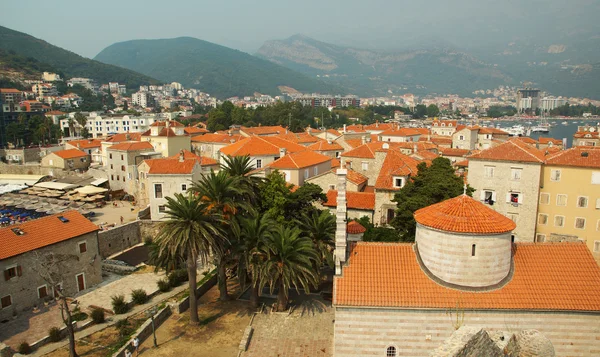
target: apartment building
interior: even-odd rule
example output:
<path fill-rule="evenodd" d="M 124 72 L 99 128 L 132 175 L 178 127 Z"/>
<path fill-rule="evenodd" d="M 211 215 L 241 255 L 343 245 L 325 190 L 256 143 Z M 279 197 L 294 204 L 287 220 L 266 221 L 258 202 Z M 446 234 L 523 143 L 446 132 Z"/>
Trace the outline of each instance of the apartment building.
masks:
<path fill-rule="evenodd" d="M 123 190 L 131 194 L 135 194 L 137 187 L 135 181 L 138 177 L 137 172 L 137 165 L 146 159 L 150 159 L 154 157 L 161 157 L 160 153 L 156 153 L 153 146 L 148 142 L 143 141 L 139 142 L 124 142 L 107 147 L 107 158 L 105 167 L 109 181 L 110 187 L 112 191 Z"/>
<path fill-rule="evenodd" d="M 117 134 L 135 132 L 144 132 L 148 130 L 152 124 L 163 119 L 155 114 L 138 116 L 128 115 L 101 116 L 95 113 L 91 113 L 87 120 L 85 127 L 87 128 L 92 138 L 96 138 L 105 137 Z M 60 127 L 64 130 L 69 128 L 69 118 L 60 119 Z M 82 128 L 78 123 L 74 123 L 76 131 Z"/>
<path fill-rule="evenodd" d="M 57 96 L 58 94 L 56 87 L 52 84 L 48 83 L 41 83 L 37 84 L 32 85 L 32 92 L 35 94 L 36 98 L 42 99 L 46 97 L 53 96 Z"/>
<path fill-rule="evenodd" d="M 542 172 L 538 214 L 536 224 L 536 242 L 565 240 L 574 241 L 580 240 L 585 242 L 597 261 L 600 261 L 600 149 L 588 147 L 574 147 L 548 156 Z"/>
<path fill-rule="evenodd" d="M 177 121 L 171 120 L 166 120 L 164 121 L 158 121 L 150 125 L 150 129 L 145 132 L 141 135 L 141 141 L 147 141 L 153 146 L 155 151 L 161 153 L 163 157 L 173 156 L 183 150 L 190 150 L 191 146 L 191 138 L 185 131 L 185 126 Z"/>

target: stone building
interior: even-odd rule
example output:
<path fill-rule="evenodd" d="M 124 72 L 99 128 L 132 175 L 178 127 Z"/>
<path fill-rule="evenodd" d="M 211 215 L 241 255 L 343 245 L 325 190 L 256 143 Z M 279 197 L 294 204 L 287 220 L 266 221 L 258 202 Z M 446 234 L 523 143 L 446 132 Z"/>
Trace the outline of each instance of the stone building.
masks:
<path fill-rule="evenodd" d="M 537 215 L 538 201 L 541 179 L 541 169 L 545 159 L 543 152 L 517 139 L 513 139 L 494 147 L 468 156 L 468 177 L 469 185 L 476 189 L 474 197 L 516 222 L 517 226 L 513 233 L 515 241 L 528 242 L 533 242 L 535 238 L 535 224 Z"/>
<path fill-rule="evenodd" d="M 284 150 L 281 154 L 281 157 L 267 166 L 267 169 L 276 169 L 282 174 L 287 182 L 297 186 L 303 185 L 305 181 L 324 172 L 330 171 L 332 158 L 331 157 L 308 150 L 287 154 Z"/>
<path fill-rule="evenodd" d="M 185 131 L 185 126 L 177 121 L 171 120 L 166 120 L 164 121 L 158 121 L 150 125 L 150 129 L 141 135 L 141 141 L 148 141 L 153 147 L 155 152 L 159 152 L 164 157 L 175 155 L 182 150 L 191 150 L 191 140 L 189 135 Z"/>
<path fill-rule="evenodd" d="M 511 331 L 536 329 L 550 340 L 559 356 L 595 356 L 600 348 L 600 269 L 583 243 L 511 243 L 511 233 L 515 223 L 477 200 L 464 195 L 416 211 L 415 218 L 417 225 L 415 244 L 357 242 L 344 260 L 340 258 L 341 270 L 334 279 L 334 357 L 354 356 L 411 357 L 428 356 L 454 331 L 464 325 L 488 331 Z M 344 250 L 344 242 L 339 242 L 336 235 L 336 253 L 338 257 Z"/>
<path fill-rule="evenodd" d="M 433 120 L 431 127 L 431 135 L 442 136 L 447 136 L 451 137 L 457 129 L 458 122 L 455 120 Z"/>
<path fill-rule="evenodd" d="M 125 142 L 113 145 L 107 148 L 106 171 L 108 176 L 110 188 L 114 191 L 119 190 L 123 190 L 128 193 L 133 194 L 137 191 L 136 182 L 134 181 L 138 178 L 137 171 L 137 165 L 144 160 L 154 157 L 160 157 L 160 153 L 155 152 L 151 143 L 144 141 L 139 142 Z"/>
<path fill-rule="evenodd" d="M 208 157 L 215 159 L 219 159 L 220 153 L 220 149 L 246 138 L 240 134 L 234 135 L 231 132 L 226 134 L 212 133 L 192 137 L 191 141 L 192 151 L 198 155 Z"/>
<path fill-rule="evenodd" d="M 327 155 L 333 158 L 338 158 L 344 152 L 344 148 L 339 144 L 330 140 L 328 141 L 322 140 L 308 146 L 308 149 L 324 155 Z"/>
<path fill-rule="evenodd" d="M 52 152 L 45 156 L 41 160 L 41 167 L 45 167 L 62 171 L 73 171 L 77 170 L 84 171 L 88 169 L 90 165 L 90 155 L 78 149 L 67 149 L 69 150 L 64 150 Z"/>
<path fill-rule="evenodd" d="M 308 150 L 304 146 L 285 140 L 275 136 L 251 136 L 220 149 L 221 156 L 220 160 L 223 164 L 223 156 L 249 156 L 251 160 L 251 164 L 256 170 L 267 166 L 285 155 L 304 151 Z"/>
<path fill-rule="evenodd" d="M 17 225 L 0 228 L 0 269 L 3 273 L 0 283 L 0 321 L 11 317 L 34 306 L 38 306 L 54 296 L 53 288 L 44 281 L 36 270 L 39 266 L 39 256 L 43 257 L 49 253 L 57 255 L 64 259 L 69 259 L 69 263 L 60 265 L 62 279 L 59 283 L 66 295 L 73 296 L 79 292 L 102 282 L 101 267 L 101 258 L 98 251 L 97 226 L 76 211 L 68 211 L 61 214 L 48 216 Z"/>

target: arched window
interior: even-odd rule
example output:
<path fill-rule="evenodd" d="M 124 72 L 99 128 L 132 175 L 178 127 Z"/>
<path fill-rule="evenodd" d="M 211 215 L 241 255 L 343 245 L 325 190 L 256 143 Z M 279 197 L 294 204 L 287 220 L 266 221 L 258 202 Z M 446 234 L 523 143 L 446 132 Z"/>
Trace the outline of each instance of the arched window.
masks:
<path fill-rule="evenodd" d="M 386 357 L 395 357 L 397 356 L 396 352 L 396 348 L 393 346 L 388 346 L 386 352 Z"/>
<path fill-rule="evenodd" d="M 472 244 L 472 252 L 471 250 L 472 256 L 474 256 L 476 255 L 476 244 Z"/>

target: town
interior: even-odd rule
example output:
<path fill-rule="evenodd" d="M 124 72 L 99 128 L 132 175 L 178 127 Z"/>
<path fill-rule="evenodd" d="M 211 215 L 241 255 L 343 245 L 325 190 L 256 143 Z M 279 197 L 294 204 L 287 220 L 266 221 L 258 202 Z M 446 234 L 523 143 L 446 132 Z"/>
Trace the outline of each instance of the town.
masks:
<path fill-rule="evenodd" d="M 589 356 L 600 351 L 598 324 L 600 317 L 600 172 L 599 101 L 583 98 L 554 97 L 532 88 L 503 88 L 475 93 L 478 97 L 404 95 L 378 98 L 288 92 L 279 96 L 257 95 L 219 100 L 209 94 L 176 83 L 140 86 L 133 91 L 116 81 L 101 85 L 89 78 L 66 78 L 46 71 L 39 80 L 27 80 L 32 89 L 0 88 L 0 269 L 5 273 L 0 285 L 0 345 L 3 355 L 91 356 L 172 355 L 199 349 L 207 356 L 456 356 L 460 355 Z M 518 133 L 516 126 L 531 124 Z"/>

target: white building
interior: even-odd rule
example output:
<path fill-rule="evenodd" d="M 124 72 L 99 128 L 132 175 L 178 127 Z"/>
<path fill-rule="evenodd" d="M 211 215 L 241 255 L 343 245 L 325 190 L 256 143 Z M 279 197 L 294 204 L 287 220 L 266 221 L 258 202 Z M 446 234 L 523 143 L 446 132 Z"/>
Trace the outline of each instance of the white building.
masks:
<path fill-rule="evenodd" d="M 145 91 L 141 91 L 132 94 L 132 104 L 135 106 L 139 106 L 143 108 L 147 107 L 152 106 L 153 100 L 153 98 L 149 92 Z"/>
<path fill-rule="evenodd" d="M 541 109 L 544 111 L 548 111 L 558 108 L 556 107 L 564 106 L 567 102 L 566 98 L 561 97 L 557 97 L 549 96 L 551 97 L 546 97 L 542 98 L 541 103 Z"/>
<path fill-rule="evenodd" d="M 96 113 L 90 113 L 86 125 L 86 127 L 93 138 L 104 137 L 117 134 L 133 132 L 143 132 L 148 130 L 152 124 L 163 119 L 155 114 L 148 114 L 140 116 L 127 115 L 117 116 L 101 116 Z M 69 118 L 60 120 L 61 129 L 69 128 Z M 80 129 L 82 127 L 77 123 L 75 123 L 76 129 Z"/>

